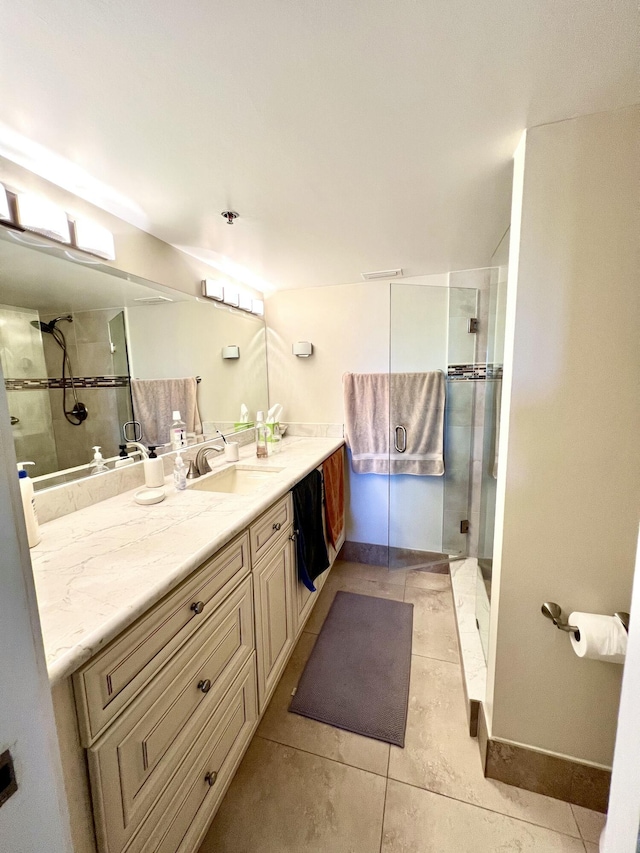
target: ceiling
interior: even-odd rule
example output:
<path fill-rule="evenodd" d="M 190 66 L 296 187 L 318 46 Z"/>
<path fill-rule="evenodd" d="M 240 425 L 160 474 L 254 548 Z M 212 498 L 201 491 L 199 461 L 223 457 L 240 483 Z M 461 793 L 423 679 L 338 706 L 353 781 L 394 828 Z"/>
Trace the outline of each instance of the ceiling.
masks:
<path fill-rule="evenodd" d="M 410 276 L 486 265 L 509 221 L 511 156 L 524 128 L 640 101 L 637 67 L 638 11 L 636 0 L 306 0 L 134 0 L 6 0 L 0 43 L 0 123 L 71 161 L 111 189 L 114 198 L 130 200 L 131 219 L 154 234 L 257 284 L 255 276 L 280 289 L 357 281 L 362 271 L 401 268 Z M 240 212 L 238 223 L 229 227 L 219 215 L 227 207 Z"/>

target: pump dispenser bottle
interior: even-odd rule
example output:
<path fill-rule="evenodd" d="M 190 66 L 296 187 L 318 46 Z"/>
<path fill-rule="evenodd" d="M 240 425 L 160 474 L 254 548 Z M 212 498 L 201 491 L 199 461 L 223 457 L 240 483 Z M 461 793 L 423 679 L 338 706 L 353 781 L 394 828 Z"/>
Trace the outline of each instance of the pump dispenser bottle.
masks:
<path fill-rule="evenodd" d="M 181 418 L 180 410 L 174 410 L 172 415 L 173 417 L 173 422 L 170 428 L 170 436 L 169 436 L 172 449 L 177 450 L 187 445 L 186 434 L 186 423 Z"/>
<path fill-rule="evenodd" d="M 149 456 L 143 462 L 145 485 L 148 488 L 158 488 L 164 486 L 164 469 L 163 460 L 156 455 L 156 446 L 149 446 Z"/>
<path fill-rule="evenodd" d="M 187 471 L 185 464 L 179 451 L 176 455 L 174 466 L 174 485 L 177 490 L 184 490 L 187 486 L 187 481 L 186 477 Z"/>
<path fill-rule="evenodd" d="M 20 489 L 29 547 L 31 548 L 38 544 L 41 539 L 35 504 L 34 491 L 33 484 L 24 467 L 26 465 L 35 465 L 35 462 L 22 462 L 17 464 Z"/>
<path fill-rule="evenodd" d="M 268 431 L 264 421 L 264 415 L 263 411 L 258 411 L 256 417 L 256 425 L 255 429 L 256 443 L 256 456 L 259 458 L 266 458 L 268 455 Z"/>
<path fill-rule="evenodd" d="M 114 464 L 114 468 L 118 468 L 126 466 L 132 464 L 134 464 L 135 460 L 129 456 L 126 449 L 127 445 L 119 445 L 119 451 L 120 449 L 119 457 Z"/>
<path fill-rule="evenodd" d="M 94 454 L 93 460 L 89 467 L 89 471 L 91 475 L 110 471 L 102 456 L 100 446 L 93 446 Z"/>

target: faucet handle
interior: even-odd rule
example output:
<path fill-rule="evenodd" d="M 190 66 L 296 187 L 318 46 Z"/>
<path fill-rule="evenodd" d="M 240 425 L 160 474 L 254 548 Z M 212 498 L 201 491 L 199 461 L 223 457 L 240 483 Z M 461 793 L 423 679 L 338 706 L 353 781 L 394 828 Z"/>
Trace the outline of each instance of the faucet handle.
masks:
<path fill-rule="evenodd" d="M 189 463 L 189 467 L 186 476 L 187 479 L 192 479 L 199 478 L 200 474 L 195 464 L 193 458 Z"/>

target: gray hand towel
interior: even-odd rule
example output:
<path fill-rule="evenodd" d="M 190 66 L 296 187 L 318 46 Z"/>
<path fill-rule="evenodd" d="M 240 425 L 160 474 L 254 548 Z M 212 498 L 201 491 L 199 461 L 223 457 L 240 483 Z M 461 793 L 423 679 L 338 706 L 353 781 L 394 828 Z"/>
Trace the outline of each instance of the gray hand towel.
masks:
<path fill-rule="evenodd" d="M 182 379 L 131 380 L 131 385 L 134 415 L 135 420 L 140 421 L 142 432 L 142 439 L 146 444 L 160 446 L 169 443 L 169 432 L 173 419 L 172 414 L 174 410 L 179 410 L 188 433 L 202 434 L 202 427 L 197 402 L 197 382 L 195 376 Z"/>

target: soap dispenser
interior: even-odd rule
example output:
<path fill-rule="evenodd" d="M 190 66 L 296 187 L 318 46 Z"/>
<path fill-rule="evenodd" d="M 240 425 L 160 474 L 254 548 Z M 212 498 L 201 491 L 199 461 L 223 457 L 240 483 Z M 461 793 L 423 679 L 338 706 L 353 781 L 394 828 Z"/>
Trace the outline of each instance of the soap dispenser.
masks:
<path fill-rule="evenodd" d="M 132 464 L 134 464 L 135 460 L 129 456 L 126 449 L 127 445 L 123 444 L 124 445 L 119 445 L 119 451 L 120 449 L 119 458 L 114 462 L 114 467 L 117 468 L 123 467 Z"/>
<path fill-rule="evenodd" d="M 89 467 L 89 471 L 91 475 L 110 471 L 102 456 L 100 446 L 95 446 L 91 449 L 95 450 L 93 460 Z"/>
<path fill-rule="evenodd" d="M 41 538 L 39 528 L 35 503 L 33 484 L 23 466 L 36 464 L 33 462 L 22 462 L 17 464 L 20 489 L 29 547 L 31 548 L 38 544 Z"/>
<path fill-rule="evenodd" d="M 149 456 L 143 462 L 145 485 L 148 488 L 158 488 L 164 486 L 164 469 L 163 460 L 156 455 L 156 446 L 149 446 Z"/>
<path fill-rule="evenodd" d="M 186 436 L 186 423 L 181 418 L 180 410 L 174 410 L 172 415 L 173 419 L 170 429 L 170 443 L 173 450 L 176 450 L 187 445 Z"/>
<path fill-rule="evenodd" d="M 174 466 L 174 482 L 176 490 L 183 490 L 187 488 L 186 469 L 184 460 L 182 458 L 179 450 L 176 455 Z"/>
<path fill-rule="evenodd" d="M 255 436 L 256 442 L 256 456 L 259 458 L 266 458 L 268 455 L 268 431 L 264 421 L 264 416 L 262 411 L 258 411 L 256 418 Z"/>

